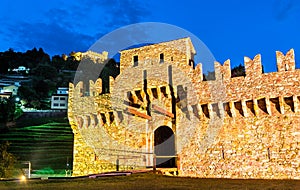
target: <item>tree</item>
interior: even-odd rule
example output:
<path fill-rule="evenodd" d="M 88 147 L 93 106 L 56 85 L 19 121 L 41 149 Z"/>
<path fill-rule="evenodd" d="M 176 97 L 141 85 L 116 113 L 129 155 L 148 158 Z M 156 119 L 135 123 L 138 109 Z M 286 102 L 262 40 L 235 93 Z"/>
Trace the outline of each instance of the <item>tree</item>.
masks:
<path fill-rule="evenodd" d="M 33 86 L 25 85 L 25 84 L 21 86 L 20 86 L 18 90 L 18 95 L 21 99 L 22 100 L 28 103 L 29 102 L 37 98 L 35 90 L 31 87 Z M 25 105 L 24 103 L 23 105 Z"/>
<path fill-rule="evenodd" d="M 4 57 L 4 53 L 1 52 L 0 55 L 0 74 L 7 74 L 8 72 L 9 65 L 7 64 L 5 58 Z"/>
<path fill-rule="evenodd" d="M 13 175 L 16 169 L 16 165 L 17 161 L 16 157 L 11 153 L 8 152 L 9 143 L 6 141 L 7 142 L 2 142 L 0 145 L 0 178 L 6 178 L 13 177 Z"/>
<path fill-rule="evenodd" d="M 63 59 L 64 58 L 58 55 L 54 55 L 52 58 L 51 65 L 56 68 L 57 72 L 58 71 L 63 68 L 63 67 L 66 63 L 67 62 Z"/>
<path fill-rule="evenodd" d="M 13 97 L 9 98 L 0 98 L 0 122 L 5 123 L 9 121 L 13 121 L 14 117 L 15 107 L 15 101 Z"/>
<path fill-rule="evenodd" d="M 245 71 L 245 67 L 241 64 L 235 67 L 231 70 L 231 77 L 246 76 Z"/>
<path fill-rule="evenodd" d="M 48 79 L 53 80 L 57 76 L 57 72 L 56 68 L 50 65 L 46 64 L 40 64 L 32 70 L 32 74 L 33 73 L 35 77 L 41 77 L 43 79 Z"/>
<path fill-rule="evenodd" d="M 37 100 L 34 100 L 29 103 L 36 109 L 39 109 L 41 105 L 41 102 Z"/>
<path fill-rule="evenodd" d="M 105 65 L 103 68 L 103 69 L 100 74 L 100 78 L 102 79 L 102 85 L 103 93 L 108 93 L 109 91 L 109 76 L 113 76 L 111 77 L 116 78 L 120 73 L 119 65 L 118 64 L 114 59 L 110 59 Z"/>
<path fill-rule="evenodd" d="M 212 71 L 208 71 L 207 74 L 203 74 L 203 81 L 207 81 L 210 80 L 208 81 L 215 80 L 215 71 L 210 72 Z"/>
<path fill-rule="evenodd" d="M 44 52 L 42 48 L 38 48 L 40 49 L 38 50 L 35 48 L 34 48 L 31 50 L 25 51 L 27 52 L 23 54 L 23 58 L 30 69 L 32 69 L 36 67 L 40 64 L 49 64 L 50 62 L 50 56 Z"/>

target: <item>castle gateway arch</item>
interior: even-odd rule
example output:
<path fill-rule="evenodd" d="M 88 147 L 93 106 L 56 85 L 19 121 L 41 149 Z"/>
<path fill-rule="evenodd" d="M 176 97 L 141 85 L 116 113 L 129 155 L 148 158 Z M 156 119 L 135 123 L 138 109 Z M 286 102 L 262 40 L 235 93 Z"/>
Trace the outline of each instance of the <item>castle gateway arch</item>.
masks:
<path fill-rule="evenodd" d="M 156 167 L 161 168 L 171 168 L 176 167 L 176 162 L 175 139 L 175 135 L 172 129 L 167 126 L 161 126 L 155 130 L 154 133 L 154 152 L 156 156 Z"/>

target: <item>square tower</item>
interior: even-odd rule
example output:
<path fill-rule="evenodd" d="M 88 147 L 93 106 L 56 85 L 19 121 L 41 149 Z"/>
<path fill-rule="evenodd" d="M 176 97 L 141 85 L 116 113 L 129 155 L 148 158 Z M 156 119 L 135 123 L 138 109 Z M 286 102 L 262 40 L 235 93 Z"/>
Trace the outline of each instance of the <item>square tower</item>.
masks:
<path fill-rule="evenodd" d="M 120 51 L 121 56 L 120 57 L 120 74 L 127 68 L 140 66 L 144 64 L 151 64 L 158 63 L 162 64 L 165 62 L 169 63 L 174 64 L 183 68 L 194 68 L 194 56 L 196 53 L 195 49 L 189 37 L 184 38 L 155 44 L 146 45 L 136 48 L 127 49 Z"/>

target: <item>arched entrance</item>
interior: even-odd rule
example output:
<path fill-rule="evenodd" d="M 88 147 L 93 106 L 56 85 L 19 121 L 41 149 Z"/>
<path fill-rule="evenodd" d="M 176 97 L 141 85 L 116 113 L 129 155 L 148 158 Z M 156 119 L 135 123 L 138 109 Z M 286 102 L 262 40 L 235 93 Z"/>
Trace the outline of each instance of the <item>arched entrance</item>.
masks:
<path fill-rule="evenodd" d="M 154 152 L 156 156 L 156 167 L 163 168 L 169 168 L 176 167 L 175 156 L 175 136 L 172 130 L 172 129 L 167 126 L 161 126 L 154 131 Z"/>

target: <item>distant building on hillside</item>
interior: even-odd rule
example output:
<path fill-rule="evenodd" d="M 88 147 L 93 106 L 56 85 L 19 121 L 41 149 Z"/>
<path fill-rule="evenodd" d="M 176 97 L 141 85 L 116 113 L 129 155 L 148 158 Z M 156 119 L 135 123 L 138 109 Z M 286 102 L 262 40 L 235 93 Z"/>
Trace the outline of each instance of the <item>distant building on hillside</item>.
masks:
<path fill-rule="evenodd" d="M 56 94 L 53 94 L 51 98 L 51 109 L 57 109 L 66 110 L 68 107 L 68 88 L 64 87 L 58 87 Z"/>
<path fill-rule="evenodd" d="M 58 87 L 57 92 L 57 94 L 68 94 L 68 87 Z"/>
<path fill-rule="evenodd" d="M 26 66 L 20 66 L 17 68 L 15 68 L 11 70 L 12 69 L 8 69 L 8 71 L 12 71 L 18 73 L 24 73 L 28 74 L 30 70 L 31 69 L 24 67 Z"/>
<path fill-rule="evenodd" d="M 0 97 L 3 98 L 7 98 L 7 99 L 11 97 L 12 95 L 12 93 L 10 92 L 0 92 Z"/>
<path fill-rule="evenodd" d="M 13 85 L 5 83 L 0 83 L 0 92 L 3 93 L 12 93 L 13 96 L 17 95 L 18 90 L 19 86 L 15 85 Z"/>

